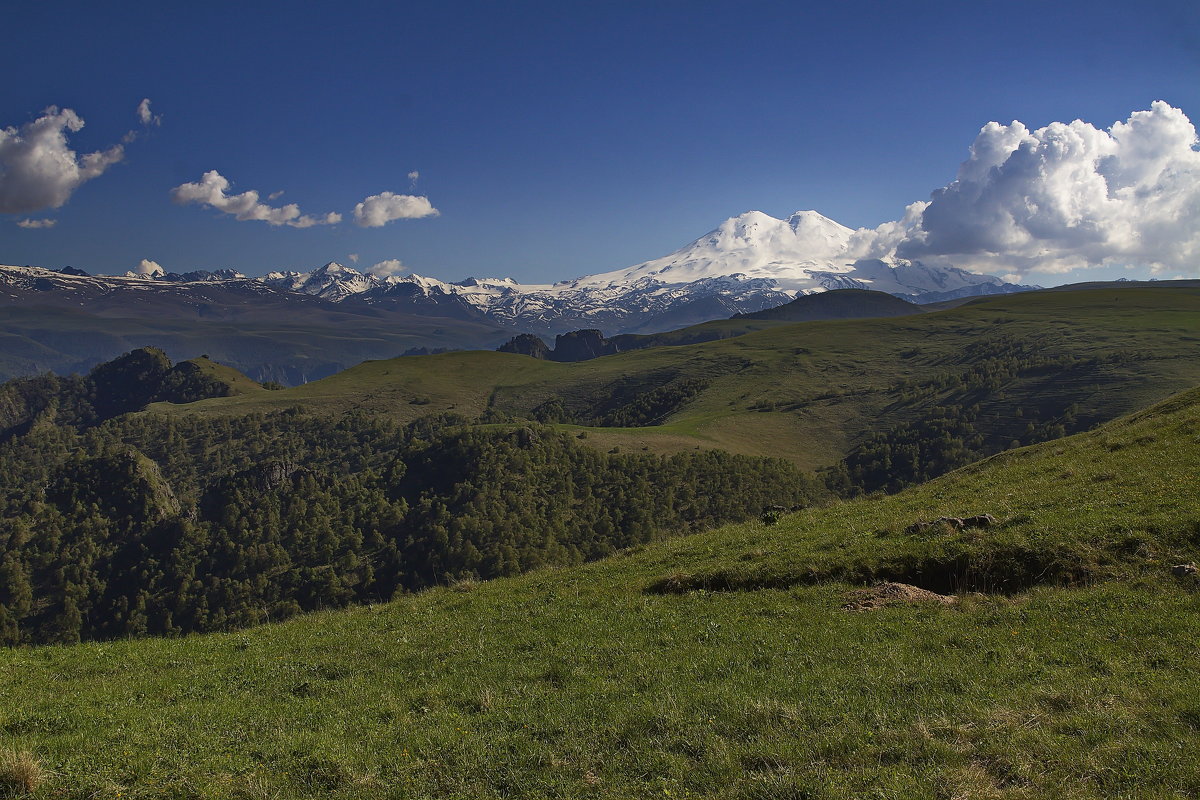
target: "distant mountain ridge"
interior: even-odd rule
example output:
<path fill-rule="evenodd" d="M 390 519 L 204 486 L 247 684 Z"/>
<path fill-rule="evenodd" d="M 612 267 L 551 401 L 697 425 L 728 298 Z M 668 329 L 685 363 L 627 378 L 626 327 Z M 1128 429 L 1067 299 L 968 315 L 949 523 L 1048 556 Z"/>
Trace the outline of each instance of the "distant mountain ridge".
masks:
<path fill-rule="evenodd" d="M 206 354 L 259 380 L 295 385 L 324 377 L 367 360 L 451 349 L 491 349 L 514 334 L 471 308 L 443 309 L 432 305 L 412 304 L 398 309 L 350 302 L 333 302 L 309 295 L 277 289 L 255 279 L 210 277 L 179 281 L 164 275 L 158 278 L 92 276 L 70 267 L 57 271 L 31 267 L 0 267 L 0 380 L 50 371 L 59 374 L 84 371 L 136 348 L 154 344 L 175 361 Z"/>
<path fill-rule="evenodd" d="M 402 311 L 501 326 L 516 331 L 553 334 L 580 329 L 598 329 L 610 336 L 626 333 L 655 333 L 784 305 L 799 296 L 839 289 L 863 289 L 888 293 L 912 302 L 937 301 L 975 295 L 1006 293 L 1034 288 L 1006 283 L 997 277 L 901 259 L 855 259 L 850 256 L 852 230 L 814 211 L 799 211 L 782 220 L 754 210 L 729 218 L 712 231 L 668 255 L 626 268 L 548 284 L 520 284 L 510 278 L 470 278 L 452 283 L 415 274 L 379 277 L 333 261 L 309 272 L 275 271 L 256 279 L 228 269 L 167 273 L 157 266 L 121 277 L 82 276 L 73 268 L 38 276 L 43 290 L 59 287 L 79 291 L 80 283 L 61 283 L 63 276 L 87 279 L 94 290 L 145 292 L 151 286 L 169 284 L 183 288 L 197 284 L 232 287 L 246 294 L 269 289 L 275 296 L 302 295 L 351 308 L 369 307 L 379 311 Z"/>
<path fill-rule="evenodd" d="M 669 255 L 626 268 L 549 284 L 522 285 L 510 278 L 470 278 L 457 282 L 447 282 L 414 274 L 377 278 L 333 261 L 310 273 L 274 272 L 260 279 L 271 286 L 334 300 L 379 304 L 402 296 L 405 303 L 422 302 L 441 307 L 455 306 L 454 299 L 491 319 L 519 330 L 553 334 L 584 328 L 600 329 L 611 335 L 626 333 L 652 333 L 779 306 L 801 295 L 837 289 L 865 289 L 884 292 L 915 302 L 1027 290 L 1034 287 L 1013 285 L 993 276 L 901 259 L 850 259 L 852 230 L 810 209 L 781 220 L 755 210 L 727 219 L 720 226 Z"/>

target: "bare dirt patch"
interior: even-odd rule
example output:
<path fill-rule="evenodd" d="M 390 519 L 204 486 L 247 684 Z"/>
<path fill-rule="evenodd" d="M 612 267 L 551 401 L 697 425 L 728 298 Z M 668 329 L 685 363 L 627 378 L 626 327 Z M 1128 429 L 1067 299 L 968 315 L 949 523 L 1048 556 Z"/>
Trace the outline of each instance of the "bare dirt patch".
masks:
<path fill-rule="evenodd" d="M 948 606 L 957 603 L 957 597 L 940 594 L 908 584 L 893 582 L 885 582 L 849 593 L 845 603 L 841 606 L 844 610 L 856 612 L 871 611 L 888 606 L 901 604 L 932 603 Z"/>

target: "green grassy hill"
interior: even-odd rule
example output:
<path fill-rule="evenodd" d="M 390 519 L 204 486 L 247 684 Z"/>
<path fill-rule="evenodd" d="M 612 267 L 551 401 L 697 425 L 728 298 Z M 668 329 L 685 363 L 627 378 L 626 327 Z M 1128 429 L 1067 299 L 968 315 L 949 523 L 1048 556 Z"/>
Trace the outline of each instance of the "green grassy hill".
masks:
<path fill-rule="evenodd" d="M 386 414 L 405 422 L 439 410 L 493 419 L 534 418 L 585 431 L 595 447 L 669 453 L 714 447 L 742 454 L 783 456 L 808 469 L 834 463 L 875 434 L 938 417 L 947 406 L 972 414 L 982 454 L 1083 429 L 1135 410 L 1200 381 L 1200 288 L 1146 287 L 1034 293 L 978 299 L 946 311 L 899 318 L 796 323 L 728 319 L 660 336 L 665 345 L 576 363 L 553 363 L 505 353 L 466 352 L 365 363 L 323 380 L 280 392 L 210 400 L 174 412 L 231 415 L 298 405 L 319 413 L 341 414 L 354 409 Z"/>
<path fill-rule="evenodd" d="M 592 565 L 430 591 L 385 605 L 311 616 L 235 634 L 0 651 L 0 748 L 29 754 L 46 773 L 34 796 L 77 798 L 433 798 L 452 797 L 897 798 L 1194 797 L 1200 794 L 1200 677 L 1195 668 L 1200 593 L 1195 576 L 1173 576 L 1170 567 L 1200 557 L 1200 393 L 1197 389 L 1082 435 L 1008 452 L 897 495 L 864 499 L 636 548 Z M 956 594 L 954 601 L 901 603 L 866 613 L 843 608 L 880 577 Z M 996 516 L 997 526 L 959 530 L 943 524 L 908 533 L 914 523 L 984 513 Z M 1110 342 L 1148 331 L 1144 310 L 1108 319 Z M 1181 313 L 1158 310 L 1152 326 L 1167 332 L 1189 324 Z M 1079 327 L 1064 319 L 1062 337 L 1071 342 Z"/>

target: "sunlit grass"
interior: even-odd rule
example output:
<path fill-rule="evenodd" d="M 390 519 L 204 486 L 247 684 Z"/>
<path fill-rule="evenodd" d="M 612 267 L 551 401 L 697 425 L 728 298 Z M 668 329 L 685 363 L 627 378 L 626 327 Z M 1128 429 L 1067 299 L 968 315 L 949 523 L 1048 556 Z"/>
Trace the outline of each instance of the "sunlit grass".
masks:
<path fill-rule="evenodd" d="M 239 633 L 0 652 L 0 745 L 34 753 L 48 775 L 33 796 L 79 798 L 359 798 L 522 797 L 901 798 L 1188 797 L 1200 794 L 1200 673 L 1195 666 L 1200 597 L 1195 579 L 1173 577 L 1169 566 L 1200 557 L 1200 393 L 1193 392 L 1095 432 L 1004 454 L 900 495 L 860 500 L 646 546 L 588 566 L 435 590 L 379 606 L 319 614 Z M 973 575 L 955 606 L 915 605 L 849 614 L 840 607 L 855 584 L 902 568 L 911 582 L 942 583 Z M 994 529 L 905 534 L 913 521 L 984 512 L 1002 520 Z M 738 590 L 660 594 L 649 590 L 666 574 Z M 1031 564 L 1065 567 L 1030 575 Z"/>

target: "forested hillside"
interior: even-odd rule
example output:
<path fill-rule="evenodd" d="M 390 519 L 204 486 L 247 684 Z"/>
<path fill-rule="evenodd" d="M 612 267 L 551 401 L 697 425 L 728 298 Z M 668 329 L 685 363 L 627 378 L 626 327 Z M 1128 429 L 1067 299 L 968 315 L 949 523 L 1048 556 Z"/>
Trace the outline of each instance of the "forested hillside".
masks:
<path fill-rule="evenodd" d="M 0 643 L 48 642 L 227 629 L 281 619 L 303 611 L 390 599 L 397 593 L 458 581 L 511 575 L 541 566 L 579 564 L 629 546 L 761 513 L 765 505 L 805 506 L 823 493 L 818 481 L 787 462 L 707 451 L 671 456 L 596 452 L 568 434 L 537 425 L 470 427 L 462 417 L 434 416 L 405 426 L 359 414 L 336 421 L 288 410 L 220 419 L 126 415 L 95 426 L 56 423 L 46 416 L 0 446 L 0 473 L 6 477 L 0 504 Z"/>

